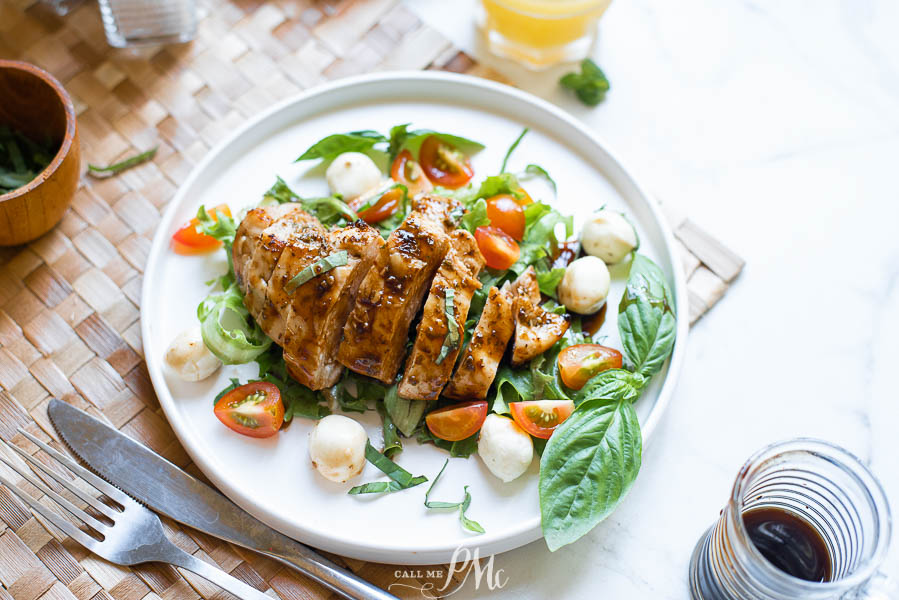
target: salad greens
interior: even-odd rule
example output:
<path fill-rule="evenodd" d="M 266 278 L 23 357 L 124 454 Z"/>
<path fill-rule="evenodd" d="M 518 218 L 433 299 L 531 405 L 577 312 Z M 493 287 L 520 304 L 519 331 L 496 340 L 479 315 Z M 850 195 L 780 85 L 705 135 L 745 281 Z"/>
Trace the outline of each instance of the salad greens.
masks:
<path fill-rule="evenodd" d="M 387 475 L 390 481 L 371 482 L 351 488 L 348 493 L 352 495 L 375 493 L 395 492 L 414 487 L 428 480 L 424 475 L 413 476 L 386 456 L 377 451 L 367 440 L 365 452 L 366 460 Z"/>
<path fill-rule="evenodd" d="M 378 132 L 370 130 L 364 130 L 340 134 L 329 135 L 315 143 L 296 159 L 296 162 L 314 159 L 332 160 L 344 152 L 364 152 L 372 150 L 377 145 L 388 142 L 387 138 Z"/>
<path fill-rule="evenodd" d="M 272 342 L 262 331 L 251 317 L 243 302 L 243 296 L 235 282 L 222 292 L 210 294 L 198 307 L 197 312 L 204 344 L 223 364 L 242 364 L 253 360 L 268 349 Z"/>
<path fill-rule="evenodd" d="M 464 493 L 462 501 L 454 503 L 429 500 L 430 494 L 448 464 L 449 459 L 446 459 L 445 463 L 429 487 L 425 495 L 424 505 L 430 509 L 459 509 L 459 518 L 463 528 L 476 533 L 485 533 L 485 529 L 477 522 L 466 517 L 466 512 L 471 502 L 471 497 L 468 491 L 468 486 L 464 486 Z"/>
<path fill-rule="evenodd" d="M 580 538 L 611 513 L 629 491 L 641 465 L 642 435 L 633 405 L 672 350 L 676 328 L 676 317 L 672 293 L 662 270 L 644 255 L 635 254 L 619 311 L 618 322 L 627 368 L 605 371 L 595 376 L 579 391 L 572 395 L 577 406 L 573 414 L 557 428 L 547 443 L 541 458 L 539 490 L 543 533 L 549 547 L 553 551 Z"/>
<path fill-rule="evenodd" d="M 56 151 L 51 143 L 39 144 L 21 133 L 13 130 L 5 125 L 0 125 L 0 194 L 5 194 L 25 185 L 34 179 L 52 161 Z"/>
<path fill-rule="evenodd" d="M 391 161 L 403 150 L 408 149 L 415 157 L 426 137 L 434 135 L 469 155 L 484 148 L 483 144 L 473 140 L 459 136 L 425 129 L 408 130 L 409 123 L 392 127 L 388 137 L 376 131 L 368 130 L 329 135 L 315 143 L 298 158 L 297 162 L 306 160 L 319 159 L 330 160 L 345 152 L 359 152 L 386 155 Z"/>
<path fill-rule="evenodd" d="M 275 202 L 281 204 L 289 202 L 299 202 L 304 209 L 319 220 L 325 227 L 336 226 L 343 226 L 358 219 L 357 213 L 344 202 L 340 196 L 334 195 L 325 197 L 301 198 L 278 176 L 275 183 L 264 195 L 264 202 Z"/>
<path fill-rule="evenodd" d="M 88 171 L 93 175 L 114 175 L 150 160 L 157 154 L 158 145 L 146 151 L 130 157 L 119 162 L 108 166 L 99 166 L 88 164 Z"/>
<path fill-rule="evenodd" d="M 606 92 L 610 89 L 609 81 L 601 69 L 590 58 L 582 60 L 580 73 L 573 72 L 565 74 L 560 80 L 561 86 L 573 91 L 581 102 L 588 106 L 595 106 L 604 100 Z"/>

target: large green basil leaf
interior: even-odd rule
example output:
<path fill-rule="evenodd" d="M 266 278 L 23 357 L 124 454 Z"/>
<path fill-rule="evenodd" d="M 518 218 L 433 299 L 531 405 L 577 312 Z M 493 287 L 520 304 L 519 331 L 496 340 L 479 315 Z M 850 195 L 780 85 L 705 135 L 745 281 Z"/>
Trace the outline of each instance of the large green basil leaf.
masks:
<path fill-rule="evenodd" d="M 426 129 L 408 130 L 409 123 L 391 127 L 388 151 L 391 161 L 404 149 L 408 149 L 416 159 L 422 144 L 427 137 L 434 135 L 464 153 L 470 155 L 482 150 L 485 146 L 479 142 L 456 135 L 438 132 Z"/>
<path fill-rule="evenodd" d="M 572 415 L 557 428 L 544 449 L 541 460 L 539 492 L 543 534 L 550 550 L 554 551 L 582 537 L 612 512 L 628 492 L 636 477 L 641 464 L 642 438 L 636 413 L 630 401 L 591 400 L 582 403 Z"/>
<path fill-rule="evenodd" d="M 636 401 L 639 397 L 646 380 L 641 374 L 628 371 L 624 369 L 611 369 L 602 372 L 591 378 L 580 390 L 575 393 L 573 398 L 576 404 L 590 400 L 625 400 L 631 402 Z"/>
<path fill-rule="evenodd" d="M 502 365 L 499 370 L 495 379 L 495 397 L 491 407 L 492 411 L 498 414 L 509 414 L 508 404 L 512 402 L 534 400 L 535 392 L 532 374 L 529 370 L 524 369 L 520 370 L 514 369 L 507 365 Z"/>
<path fill-rule="evenodd" d="M 364 152 L 372 150 L 375 145 L 389 142 L 386 137 L 376 131 L 368 130 L 363 130 L 347 133 L 330 135 L 318 141 L 309 148 L 298 158 L 295 162 L 314 159 L 321 159 L 330 160 L 345 152 Z"/>

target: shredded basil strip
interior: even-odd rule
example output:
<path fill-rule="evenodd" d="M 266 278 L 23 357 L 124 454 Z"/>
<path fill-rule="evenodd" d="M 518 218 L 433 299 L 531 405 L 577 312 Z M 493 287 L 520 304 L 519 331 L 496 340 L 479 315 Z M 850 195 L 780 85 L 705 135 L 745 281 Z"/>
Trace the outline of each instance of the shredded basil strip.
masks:
<path fill-rule="evenodd" d="M 530 130 L 526 126 L 516 140 L 513 143 L 508 149 L 503 161 L 501 168 L 500 173 L 505 173 L 508 160 L 523 138 Z"/>
<path fill-rule="evenodd" d="M 342 250 L 325 257 L 306 267 L 302 270 L 293 278 L 289 281 L 285 288 L 288 293 L 292 292 L 301 285 L 318 276 L 339 266 L 343 266 L 348 264 L 348 251 Z"/>
<path fill-rule="evenodd" d="M 454 291 L 451 287 L 445 290 L 445 313 L 447 321 L 447 333 L 439 354 L 435 362 L 439 365 L 445 360 L 449 353 L 459 347 L 460 337 L 458 326 L 454 314 Z"/>
<path fill-rule="evenodd" d="M 88 170 L 92 173 L 106 174 L 113 175 L 138 165 L 153 158 L 158 150 L 158 146 L 144 152 L 128 158 L 124 160 L 105 167 L 88 164 Z"/>
<path fill-rule="evenodd" d="M 387 482 L 372 482 L 351 488 L 348 493 L 354 495 L 373 493 L 394 492 L 414 487 L 428 480 L 424 475 L 413 476 L 407 471 L 379 452 L 367 440 L 366 444 L 365 457 L 369 462 L 388 476 L 391 481 Z"/>
<path fill-rule="evenodd" d="M 450 459 L 446 459 L 445 463 L 429 487 L 425 495 L 424 505 L 430 509 L 459 509 L 459 516 L 461 524 L 466 529 L 478 533 L 485 533 L 485 529 L 477 522 L 466 517 L 465 513 L 470 505 L 471 501 L 471 496 L 468 490 L 468 486 L 464 486 L 464 492 L 463 501 L 454 503 L 439 501 L 430 501 L 429 498 L 431 492 L 447 466 Z"/>

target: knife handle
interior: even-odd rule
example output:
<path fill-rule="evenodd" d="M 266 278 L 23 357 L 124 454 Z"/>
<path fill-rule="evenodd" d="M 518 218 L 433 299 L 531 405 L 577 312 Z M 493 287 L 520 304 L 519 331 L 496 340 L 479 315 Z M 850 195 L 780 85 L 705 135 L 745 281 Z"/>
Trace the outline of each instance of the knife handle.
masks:
<path fill-rule="evenodd" d="M 298 571 L 324 585 L 339 594 L 351 600 L 398 600 L 397 597 L 377 587 L 299 543 L 295 543 L 281 552 L 261 552 L 261 553 Z"/>

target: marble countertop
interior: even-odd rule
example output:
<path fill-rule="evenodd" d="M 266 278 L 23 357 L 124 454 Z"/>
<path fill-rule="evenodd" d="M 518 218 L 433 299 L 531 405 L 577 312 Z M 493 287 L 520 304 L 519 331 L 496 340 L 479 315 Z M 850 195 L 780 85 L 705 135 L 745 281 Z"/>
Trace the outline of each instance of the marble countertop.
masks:
<path fill-rule="evenodd" d="M 692 331 L 680 383 L 665 419 L 645 455 L 642 472 L 623 506 L 585 538 L 551 555 L 542 541 L 496 557 L 494 568 L 502 568 L 509 581 L 500 591 L 475 590 L 470 585 L 453 597 L 653 599 L 687 599 L 686 570 L 693 545 L 723 507 L 737 470 L 752 452 L 773 441 L 798 436 L 819 437 L 844 446 L 860 456 L 881 479 L 899 516 L 899 391 L 893 379 L 899 362 L 899 34 L 899 4 L 894 0 L 741 1 L 703 0 L 614 0 L 602 22 L 594 58 L 612 81 L 606 101 L 594 109 L 584 107 L 555 84 L 564 68 L 535 74 L 487 55 L 472 21 L 475 0 L 409 0 L 409 5 L 422 19 L 521 87 L 562 106 L 594 128 L 646 185 L 667 203 L 674 203 L 747 260 L 746 269 L 726 296 Z M 899 579 L 899 538 L 896 534 L 885 570 Z"/>

